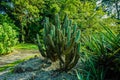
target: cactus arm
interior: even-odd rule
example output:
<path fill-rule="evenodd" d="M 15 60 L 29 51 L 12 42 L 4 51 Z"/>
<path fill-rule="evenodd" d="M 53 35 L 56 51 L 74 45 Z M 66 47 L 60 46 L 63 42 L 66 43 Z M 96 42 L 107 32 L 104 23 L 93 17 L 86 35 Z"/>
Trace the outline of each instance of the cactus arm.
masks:
<path fill-rule="evenodd" d="M 44 49 L 43 49 L 39 39 L 39 35 L 37 33 L 37 36 L 38 48 L 40 52 L 43 57 L 47 57 L 46 56 Z"/>
<path fill-rule="evenodd" d="M 65 55 L 69 54 L 72 50 L 74 45 L 75 45 L 75 42 L 72 42 L 70 46 L 64 51 L 63 52 L 64 56 Z"/>
<path fill-rule="evenodd" d="M 80 37 L 80 30 L 78 30 L 75 38 L 75 42 L 77 43 L 79 41 Z"/>
<path fill-rule="evenodd" d="M 70 44 L 71 36 L 71 28 L 69 26 L 68 30 L 67 39 L 67 43 L 68 41 L 67 46 L 71 45 Z"/>
<path fill-rule="evenodd" d="M 74 62 L 72 62 L 69 66 L 67 70 L 70 70 L 71 69 L 77 64 L 80 57 L 79 54 L 75 54 L 77 55 L 74 57 Z"/>
<path fill-rule="evenodd" d="M 60 29 L 61 28 L 60 23 L 59 16 L 60 15 L 56 14 L 55 19 L 55 24 L 57 27 L 57 29 Z"/>
<path fill-rule="evenodd" d="M 49 33 L 48 36 L 49 43 L 54 49 L 55 47 L 55 45 L 52 39 L 52 37 Z"/>
<path fill-rule="evenodd" d="M 73 29 L 73 35 L 76 31 L 77 29 L 77 24 L 74 24 Z"/>

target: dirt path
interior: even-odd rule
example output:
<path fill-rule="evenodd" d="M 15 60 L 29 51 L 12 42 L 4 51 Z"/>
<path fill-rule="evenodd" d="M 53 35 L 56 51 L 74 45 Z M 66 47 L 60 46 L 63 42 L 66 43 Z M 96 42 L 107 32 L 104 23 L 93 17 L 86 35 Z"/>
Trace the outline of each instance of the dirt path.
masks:
<path fill-rule="evenodd" d="M 28 57 L 32 57 L 33 56 L 34 58 L 35 55 L 39 55 L 39 51 L 37 50 L 16 50 L 14 51 L 10 54 L 4 56 L 0 56 L 0 67 L 5 66 L 7 64 L 12 63 L 16 61 L 24 59 Z"/>

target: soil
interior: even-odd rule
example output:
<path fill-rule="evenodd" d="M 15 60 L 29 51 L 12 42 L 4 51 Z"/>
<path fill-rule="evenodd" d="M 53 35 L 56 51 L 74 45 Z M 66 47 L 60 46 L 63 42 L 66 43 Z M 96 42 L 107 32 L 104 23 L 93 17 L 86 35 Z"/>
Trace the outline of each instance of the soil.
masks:
<path fill-rule="evenodd" d="M 34 57 L 30 59 L 21 63 L 20 63 L 14 67 L 13 72 L 12 70 L 12 73 L 10 69 L 6 69 L 5 71 L 1 72 L 0 73 L 0 80 L 78 80 L 75 73 L 75 68 L 74 68 L 68 72 L 67 73 L 65 72 L 61 72 L 56 70 L 58 67 L 59 69 L 58 62 L 51 63 L 51 62 L 47 60 L 40 56 L 39 51 L 35 50 L 17 50 L 12 53 L 4 56 L 2 56 L 0 58 L 0 66 L 4 66 L 10 63 L 12 63 L 18 60 L 25 59 L 27 57 L 32 56 Z"/>

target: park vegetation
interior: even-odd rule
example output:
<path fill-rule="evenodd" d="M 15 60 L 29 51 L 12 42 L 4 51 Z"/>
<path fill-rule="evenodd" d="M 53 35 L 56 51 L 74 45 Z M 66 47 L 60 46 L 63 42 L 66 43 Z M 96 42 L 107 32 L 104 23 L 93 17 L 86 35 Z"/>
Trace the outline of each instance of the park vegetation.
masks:
<path fill-rule="evenodd" d="M 38 50 L 39 48 L 40 53 L 43 57 L 52 61 L 52 62 L 59 61 L 59 65 L 60 65 L 59 71 L 63 71 L 67 72 L 73 68 L 77 64 L 83 65 L 76 70 L 76 74 L 79 80 L 106 80 L 110 79 L 114 80 L 118 80 L 120 75 L 120 7 L 120 1 L 118 0 L 101 0 L 101 3 L 97 4 L 96 3 L 100 1 L 98 0 L 9 0 L 7 1 L 1 0 L 0 3 L 1 12 L 0 17 L 0 55 L 6 54 L 12 52 L 14 48 L 14 46 L 18 44 L 19 43 L 30 43 L 38 45 Z M 111 8 L 114 4 L 114 10 L 114 14 Z"/>

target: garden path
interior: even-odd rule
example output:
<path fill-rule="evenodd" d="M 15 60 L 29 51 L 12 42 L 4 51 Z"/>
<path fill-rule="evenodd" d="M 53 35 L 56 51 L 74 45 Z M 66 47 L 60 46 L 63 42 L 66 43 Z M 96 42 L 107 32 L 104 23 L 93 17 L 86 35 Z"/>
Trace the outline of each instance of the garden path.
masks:
<path fill-rule="evenodd" d="M 15 50 L 11 53 L 7 55 L 0 56 L 0 67 L 1 67 L 14 62 L 20 60 L 27 58 L 37 56 L 35 55 L 39 55 L 39 51 L 37 50 L 26 50 L 18 49 L 20 50 Z"/>

